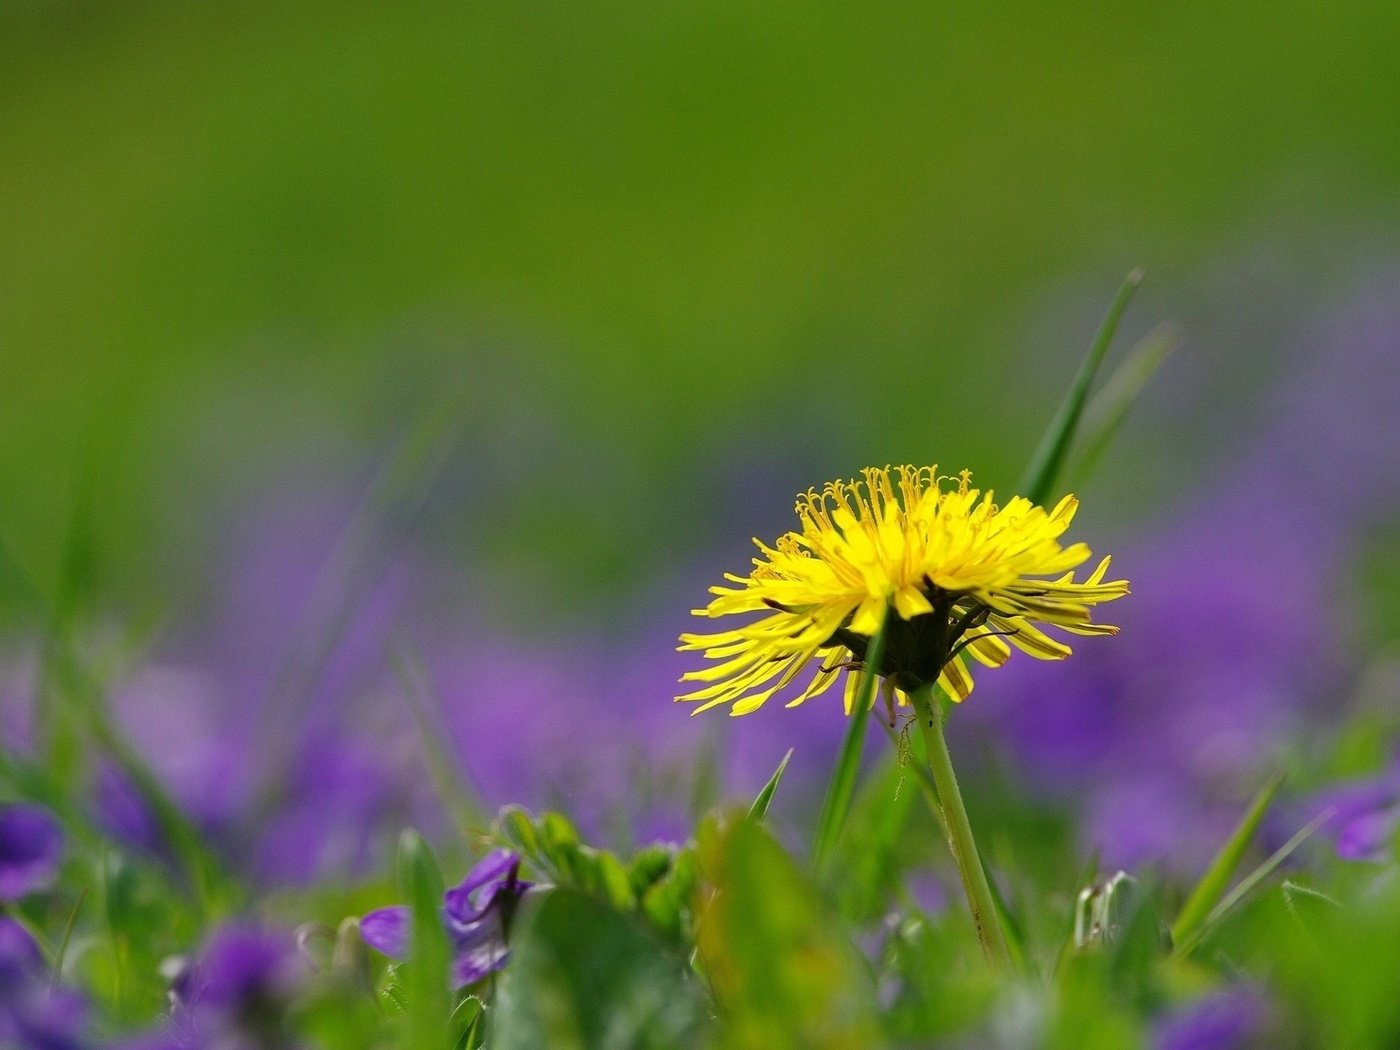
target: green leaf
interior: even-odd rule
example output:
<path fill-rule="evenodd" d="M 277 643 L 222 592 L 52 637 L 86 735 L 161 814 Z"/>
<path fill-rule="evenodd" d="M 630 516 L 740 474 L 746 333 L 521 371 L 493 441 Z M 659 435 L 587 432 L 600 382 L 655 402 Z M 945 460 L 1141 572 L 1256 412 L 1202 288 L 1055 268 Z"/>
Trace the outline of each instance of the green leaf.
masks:
<path fill-rule="evenodd" d="M 550 892 L 526 913 L 512 943 L 512 959 L 499 984 L 490 1041 L 493 1050 L 667 1050 L 703 1044 L 703 1011 L 697 983 L 689 976 L 683 959 L 667 951 L 635 920 L 578 891 L 562 888 Z"/>
<path fill-rule="evenodd" d="M 687 936 L 690 928 L 692 902 L 695 897 L 698 879 L 695 849 L 687 848 L 677 853 L 666 876 L 652 885 L 641 898 L 641 912 L 657 930 L 669 937 L 679 939 Z"/>
<path fill-rule="evenodd" d="M 1310 910 L 1321 910 L 1330 912 L 1343 906 L 1336 899 L 1318 890 L 1292 879 L 1285 879 L 1280 886 L 1280 892 L 1286 908 L 1298 921 L 1303 921 L 1304 913 Z"/>
<path fill-rule="evenodd" d="M 1212 861 L 1206 872 L 1187 899 L 1171 928 L 1172 942 L 1178 945 L 1184 945 L 1193 937 L 1225 893 L 1231 879 L 1269 806 L 1272 802 L 1284 778 L 1280 774 L 1270 779 L 1255 797 L 1241 822 Z"/>
<path fill-rule="evenodd" d="M 877 676 L 874 669 L 879 667 L 883 654 L 887 621 L 883 621 L 872 638 L 865 657 L 855 698 L 855 706 L 848 718 L 848 728 L 824 798 L 813 849 L 813 865 L 818 872 L 823 870 L 839 838 L 850 808 L 864 745 L 868 720 Z"/>
<path fill-rule="evenodd" d="M 660 843 L 654 843 L 641 848 L 632 856 L 627 865 L 627 874 L 633 894 L 639 897 L 664 878 L 671 871 L 675 856 L 675 847 Z"/>
<path fill-rule="evenodd" d="M 474 1044 L 484 1013 L 484 1005 L 481 1000 L 475 996 L 466 996 L 456 1007 L 449 1022 L 449 1037 L 454 1050 L 464 1050 Z"/>
<path fill-rule="evenodd" d="M 1330 810 L 1319 815 L 1296 833 L 1282 846 L 1240 881 L 1211 911 L 1188 939 L 1178 943 L 1179 954 L 1187 954 L 1200 944 L 1249 893 L 1268 877 L 1305 841 L 1330 819 L 1334 814 Z"/>
<path fill-rule="evenodd" d="M 1043 504 L 1054 494 L 1082 416 L 1091 386 L 1108 348 L 1124 311 L 1142 279 L 1142 270 L 1135 269 L 1127 277 L 1109 311 L 1065 398 L 1038 445 L 1016 491 L 1034 503 Z"/>
<path fill-rule="evenodd" d="M 596 864 L 596 878 L 598 891 L 607 901 L 620 910 L 629 911 L 636 907 L 636 899 L 627 870 L 617 856 L 608 851 L 591 851 Z"/>
<path fill-rule="evenodd" d="M 781 781 L 794 750 L 790 748 L 783 757 L 773 774 L 756 797 L 748 813 L 748 819 L 752 821 L 762 821 L 765 817 L 778 786 Z"/>
<path fill-rule="evenodd" d="M 501 810 L 498 819 L 498 825 L 505 838 L 521 852 L 531 859 L 536 860 L 541 857 L 541 847 L 536 833 L 534 821 L 530 813 L 521 806 L 509 805 Z"/>
<path fill-rule="evenodd" d="M 398 856 L 398 877 L 400 889 L 411 910 L 408 959 L 400 970 L 406 1013 L 406 1046 L 413 1050 L 444 1050 L 447 1038 L 447 1021 L 450 1012 L 451 948 L 442 916 L 444 885 L 440 869 L 431 850 L 416 830 L 408 829 L 400 837 Z"/>
<path fill-rule="evenodd" d="M 839 920 L 800 869 L 762 826 L 742 819 L 701 839 L 701 865 L 715 891 L 699 921 L 697 941 L 700 962 L 712 985 L 724 1030 L 720 1045 L 735 1050 L 798 1046 L 808 1050 L 854 1047 L 875 1048 L 884 1042 L 876 1018 L 876 997 L 867 967 L 852 945 Z"/>
<path fill-rule="evenodd" d="M 566 849 L 576 848 L 580 845 L 581 839 L 576 826 L 563 814 L 550 810 L 540 817 L 541 840 L 545 848 Z"/>

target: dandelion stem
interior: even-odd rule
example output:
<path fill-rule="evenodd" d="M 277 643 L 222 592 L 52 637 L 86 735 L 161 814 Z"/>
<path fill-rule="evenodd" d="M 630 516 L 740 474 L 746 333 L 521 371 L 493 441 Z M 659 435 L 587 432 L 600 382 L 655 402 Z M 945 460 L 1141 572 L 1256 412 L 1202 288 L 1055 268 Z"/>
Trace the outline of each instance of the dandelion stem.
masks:
<path fill-rule="evenodd" d="M 930 768 L 942 807 L 949 846 L 959 871 L 975 926 L 985 954 L 993 967 L 1000 969 L 1007 964 L 1009 953 L 993 896 L 978 852 L 944 736 L 944 714 L 931 682 L 914 691 L 911 698 L 917 711 L 920 729 L 925 741 Z"/>

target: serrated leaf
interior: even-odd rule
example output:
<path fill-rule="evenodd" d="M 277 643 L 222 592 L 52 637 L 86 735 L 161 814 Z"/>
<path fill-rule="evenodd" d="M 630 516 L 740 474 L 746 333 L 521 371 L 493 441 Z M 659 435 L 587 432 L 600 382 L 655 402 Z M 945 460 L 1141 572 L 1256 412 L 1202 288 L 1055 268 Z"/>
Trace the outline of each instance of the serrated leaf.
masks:
<path fill-rule="evenodd" d="M 484 1005 L 481 999 L 475 996 L 465 996 L 456 1006 L 449 1021 L 449 1036 L 454 1050 L 466 1050 L 475 1043 L 474 1038 L 484 1014 Z"/>

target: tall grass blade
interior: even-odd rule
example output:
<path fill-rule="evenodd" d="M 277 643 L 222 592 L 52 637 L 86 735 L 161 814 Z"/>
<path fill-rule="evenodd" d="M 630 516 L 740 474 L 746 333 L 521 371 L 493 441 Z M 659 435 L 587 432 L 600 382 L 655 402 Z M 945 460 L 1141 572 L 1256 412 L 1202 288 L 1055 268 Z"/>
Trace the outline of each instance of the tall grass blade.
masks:
<path fill-rule="evenodd" d="M 876 671 L 883 656 L 887 618 L 872 638 L 866 653 L 857 688 L 854 708 L 849 717 L 848 726 L 835 769 L 829 782 L 819 819 L 813 852 L 814 867 L 819 873 L 823 870 L 839 837 L 850 808 L 865 740 L 865 733 L 876 684 Z"/>
<path fill-rule="evenodd" d="M 431 782 L 445 811 L 459 832 L 485 827 L 490 823 L 484 815 L 462 764 L 445 743 L 446 733 L 429 709 L 430 700 L 434 711 L 440 710 L 441 706 L 419 654 L 404 640 L 392 651 L 392 662 L 403 695 L 413 717 Z"/>
<path fill-rule="evenodd" d="M 1173 326 L 1164 324 L 1159 326 L 1133 348 L 1125 359 L 1108 377 L 1085 409 L 1082 426 L 1085 435 L 1082 442 L 1084 451 L 1077 457 L 1072 472 L 1072 483 L 1076 486 L 1093 471 L 1106 452 L 1126 416 L 1146 386 L 1167 359 L 1179 346 L 1179 335 Z"/>
<path fill-rule="evenodd" d="M 1281 864 L 1334 815 L 1333 811 L 1329 810 L 1318 816 L 1293 835 L 1289 840 L 1246 876 L 1214 907 L 1189 940 L 1178 947 L 1178 954 L 1185 955 L 1192 951 L 1227 917 L 1231 910 L 1265 879 L 1269 877 Z M 1316 894 L 1324 899 L 1326 895 Z"/>
<path fill-rule="evenodd" d="M 403 970 L 407 1028 L 405 1044 L 411 1050 L 440 1050 L 446 1043 L 445 1020 L 450 1015 L 450 990 L 451 948 L 442 916 L 444 884 L 440 869 L 430 848 L 417 831 L 408 828 L 401 835 L 397 860 L 399 886 L 411 909 L 409 959 Z"/>
<path fill-rule="evenodd" d="M 1127 277 L 1109 311 L 1065 398 L 1036 449 L 1017 489 L 1019 494 L 1037 504 L 1044 504 L 1054 493 L 1083 414 L 1090 389 L 1125 309 L 1142 280 L 1142 270 L 1134 269 Z"/>
<path fill-rule="evenodd" d="M 52 704 L 58 716 L 70 722 L 77 734 L 75 744 L 92 743 L 116 763 L 149 809 L 163 839 L 177 857 L 200 906 L 218 911 L 234 893 L 233 884 L 206 844 L 202 834 L 177 803 L 156 774 L 131 745 L 111 717 L 102 688 L 79 657 L 67 624 L 61 619 L 4 544 L 0 540 L 0 577 L 10 598 L 20 605 L 42 632 L 45 648 L 45 683 L 41 700 Z M 65 811 L 74 805 L 74 786 L 51 767 L 41 771 L 57 795 L 52 804 Z"/>
<path fill-rule="evenodd" d="M 1224 895 L 1231 879 L 1258 827 L 1283 781 L 1283 774 L 1277 774 L 1261 788 L 1238 826 L 1214 858 L 1207 870 L 1186 901 L 1171 928 L 1172 942 L 1178 945 L 1186 944 L 1194 936 Z"/>
<path fill-rule="evenodd" d="M 84 886 L 80 891 L 78 897 L 70 911 L 54 954 L 51 976 L 51 986 L 57 988 L 62 979 L 67 953 L 77 921 L 80 912 L 88 894 L 88 887 Z"/>

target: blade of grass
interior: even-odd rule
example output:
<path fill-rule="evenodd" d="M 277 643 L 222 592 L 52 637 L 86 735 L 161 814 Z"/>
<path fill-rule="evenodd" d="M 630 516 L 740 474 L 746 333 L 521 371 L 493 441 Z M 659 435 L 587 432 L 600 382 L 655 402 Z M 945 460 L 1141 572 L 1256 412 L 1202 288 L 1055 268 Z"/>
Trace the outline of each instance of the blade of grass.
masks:
<path fill-rule="evenodd" d="M 1085 435 L 1082 443 L 1084 450 L 1075 461 L 1071 475 L 1075 486 L 1091 473 L 1107 450 L 1127 414 L 1147 384 L 1166 360 L 1179 347 L 1179 336 L 1172 325 L 1160 325 L 1130 351 L 1127 357 L 1109 376 L 1085 409 L 1082 425 Z"/>
<path fill-rule="evenodd" d="M 794 749 L 789 748 L 772 775 L 756 797 L 749 810 L 747 818 L 752 821 L 761 821 L 765 818 L 777 788 L 784 774 Z"/>
<path fill-rule="evenodd" d="M 1193 937 L 1225 893 L 1230 880 L 1283 780 L 1283 774 L 1276 774 L 1260 789 L 1240 823 L 1227 841 L 1218 852 L 1184 904 L 1171 929 L 1173 944 L 1184 944 Z"/>
<path fill-rule="evenodd" d="M 40 699 L 62 708 L 63 716 L 72 720 L 89 741 L 113 759 L 135 787 L 182 868 L 190 889 L 201 907 L 218 910 L 221 902 L 233 900 L 233 881 L 227 877 L 200 833 L 146 762 L 130 744 L 112 719 L 102 687 L 80 659 L 68 628 L 0 538 L 0 578 L 40 629 L 45 645 L 46 679 Z M 56 802 L 65 810 L 77 808 L 74 799 L 75 787 L 47 773 L 62 796 Z"/>
<path fill-rule="evenodd" d="M 1265 879 L 1269 877 L 1281 864 L 1335 814 L 1331 809 L 1319 815 L 1293 835 L 1289 840 L 1246 876 L 1213 908 L 1187 942 L 1183 942 L 1176 952 L 1181 955 L 1190 954 L 1225 918 L 1236 905 Z"/>
<path fill-rule="evenodd" d="M 55 950 L 50 981 L 51 987 L 57 988 L 62 979 L 62 972 L 67 952 L 77 920 L 80 911 L 87 897 L 89 887 L 85 886 L 80 891 L 78 897 L 70 911 L 58 944 Z"/>
<path fill-rule="evenodd" d="M 440 700 L 432 686 L 420 656 L 406 641 L 402 641 L 392 650 L 391 659 L 402 693 L 409 708 L 419 737 L 430 779 L 444 809 L 458 830 L 464 833 L 476 828 L 484 828 L 490 823 L 483 813 L 460 759 L 451 754 L 444 742 L 446 735 L 429 712 L 429 698 L 433 701 L 433 710 L 441 710 Z"/>
<path fill-rule="evenodd" d="M 1334 898 L 1320 891 L 1290 879 L 1285 879 L 1280 887 L 1284 898 L 1285 904 L 1290 910 L 1296 913 L 1296 898 L 1302 898 L 1319 901 L 1336 908 L 1342 908 L 1341 903 Z"/>
<path fill-rule="evenodd" d="M 407 1025 L 405 1045 L 413 1050 L 440 1050 L 445 1041 L 445 1023 L 450 1013 L 450 986 L 451 948 L 442 916 L 444 884 L 440 869 L 430 848 L 416 830 L 408 829 L 401 834 L 397 861 L 399 886 L 410 907 L 409 959 L 403 970 Z"/>
<path fill-rule="evenodd" d="M 450 388 L 409 423 L 397 444 L 366 487 L 362 501 L 351 514 L 317 570 L 305 609 L 289 632 L 288 643 L 261 703 L 268 716 L 260 720 L 257 747 L 262 767 L 259 790 L 246 810 L 245 825 L 255 826 L 274 812 L 289 779 L 296 773 L 300 733 L 296 731 L 315 695 L 326 667 L 342 643 L 361 603 L 388 572 L 428 505 L 436 477 L 457 451 L 465 430 L 464 391 Z"/>
<path fill-rule="evenodd" d="M 71 785 L 82 773 L 82 714 L 73 707 L 87 697 L 65 688 L 65 655 L 60 641 L 75 637 L 90 611 L 95 595 L 96 558 L 90 509 L 93 469 L 91 448 L 80 469 L 71 511 L 63 534 L 57 577 L 50 601 L 43 604 L 52 621 L 42 649 L 35 705 L 36 734 L 48 768 L 59 781 Z"/>
<path fill-rule="evenodd" d="M 1054 492 L 1082 416 L 1090 389 L 1125 309 L 1142 279 L 1142 270 L 1134 269 L 1126 278 L 1107 314 L 1092 346 L 1081 364 L 1069 391 L 1056 413 L 1036 449 L 1016 491 L 1034 503 L 1044 504 Z"/>
<path fill-rule="evenodd" d="M 824 870 L 849 812 L 865 738 L 865 730 L 875 689 L 876 671 L 883 656 L 887 621 L 882 620 L 881 625 L 871 640 L 865 656 L 856 692 L 854 710 L 850 713 L 848 728 L 823 803 L 813 850 L 813 865 L 819 873 Z"/>

